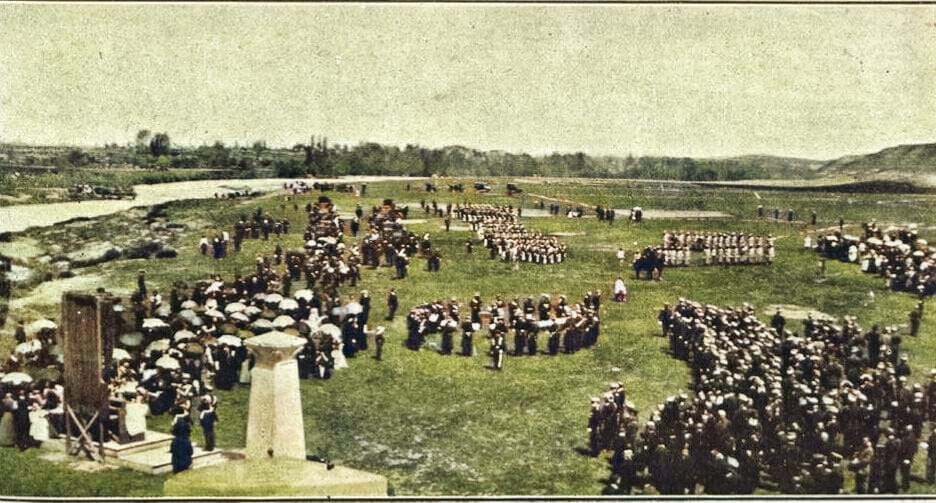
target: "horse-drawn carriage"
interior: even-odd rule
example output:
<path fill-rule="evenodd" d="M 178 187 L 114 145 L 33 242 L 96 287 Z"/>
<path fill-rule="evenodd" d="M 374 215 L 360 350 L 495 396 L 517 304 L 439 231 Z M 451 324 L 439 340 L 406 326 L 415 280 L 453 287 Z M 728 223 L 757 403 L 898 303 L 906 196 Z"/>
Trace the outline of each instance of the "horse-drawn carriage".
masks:
<path fill-rule="evenodd" d="M 523 192 L 524 191 L 520 188 L 519 188 L 517 184 L 513 183 L 507 183 L 506 186 L 506 192 L 508 196 L 513 196 L 514 194 L 518 194 Z"/>
<path fill-rule="evenodd" d="M 448 191 L 450 192 L 454 192 L 463 193 L 464 191 L 464 184 L 460 183 L 456 183 L 458 184 L 448 184 Z"/>

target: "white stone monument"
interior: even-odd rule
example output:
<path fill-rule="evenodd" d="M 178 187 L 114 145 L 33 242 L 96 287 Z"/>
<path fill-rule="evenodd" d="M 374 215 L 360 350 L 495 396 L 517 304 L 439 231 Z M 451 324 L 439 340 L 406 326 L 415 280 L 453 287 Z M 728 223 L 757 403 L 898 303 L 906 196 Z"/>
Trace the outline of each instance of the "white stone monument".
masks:
<path fill-rule="evenodd" d="M 295 356 L 307 342 L 302 338 L 275 331 L 244 340 L 245 347 L 254 355 L 255 361 L 251 374 L 251 384 L 245 454 L 249 459 L 280 458 L 306 459 L 306 451 L 297 363 Z"/>

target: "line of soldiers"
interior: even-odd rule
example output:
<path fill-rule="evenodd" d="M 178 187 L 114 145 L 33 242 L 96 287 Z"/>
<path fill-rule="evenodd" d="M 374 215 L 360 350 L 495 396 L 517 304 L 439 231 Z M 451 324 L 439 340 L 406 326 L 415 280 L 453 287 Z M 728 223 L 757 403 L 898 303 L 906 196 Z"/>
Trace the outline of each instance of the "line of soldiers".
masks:
<path fill-rule="evenodd" d="M 673 232 L 665 230 L 662 241 L 662 251 L 665 264 L 669 266 L 754 264 L 771 264 L 775 258 L 774 237 L 770 235 L 764 236 L 742 233 L 706 232 Z M 693 260 L 693 252 L 703 252 L 705 261 Z"/>
<path fill-rule="evenodd" d="M 598 437 L 618 442 L 597 442 L 596 449 L 613 449 L 611 492 L 627 492 L 630 488 L 646 482 L 665 494 L 693 494 L 700 485 L 709 494 L 749 494 L 759 487 L 773 488 L 787 494 L 844 492 L 844 469 L 854 471 L 855 493 L 894 493 L 910 489 L 912 466 L 919 448 L 924 445 L 928 458 L 927 475 L 936 474 L 936 448 L 930 448 L 936 437 L 931 425 L 936 418 L 936 369 L 928 386 L 908 383 L 911 369 L 905 356 L 900 355 L 900 337 L 894 329 L 862 331 L 853 318 L 845 318 L 841 326 L 829 320 L 806 318 L 801 336 L 787 330 L 781 314 L 767 326 L 756 318 L 752 305 L 723 309 L 681 300 L 675 307 L 665 306 L 658 317 L 674 356 L 687 362 L 692 370 L 694 394 L 673 396 L 655 409 L 639 435 L 625 425 L 616 439 L 610 433 Z"/>
<path fill-rule="evenodd" d="M 910 292 L 923 296 L 936 295 L 936 277 L 933 273 L 936 268 L 936 249 L 931 248 L 926 240 L 919 239 L 917 227 L 912 224 L 905 227 L 890 227 L 882 230 L 874 220 L 863 224 L 863 233 L 861 237 L 846 235 L 840 231 L 820 237 L 814 249 L 823 256 L 847 262 L 859 262 L 863 272 L 878 275 L 886 279 L 888 287 L 893 290 Z"/>
<path fill-rule="evenodd" d="M 234 225 L 233 242 L 235 252 L 240 252 L 242 243 L 246 239 L 259 239 L 268 240 L 271 233 L 278 237 L 279 235 L 289 233 L 290 223 L 285 217 L 278 220 L 263 212 L 262 208 L 258 208 L 250 218 L 243 214 Z M 310 211 L 312 205 L 308 205 L 306 211 Z"/>
<path fill-rule="evenodd" d="M 513 262 L 529 262 L 542 265 L 562 263 L 566 257 L 567 251 L 567 245 L 556 237 L 537 232 L 529 231 L 521 223 L 499 222 L 484 222 L 478 228 L 477 232 L 484 245 L 489 251 L 490 258 Z"/>
<path fill-rule="evenodd" d="M 461 220 L 470 224 L 471 230 L 478 230 L 483 223 L 500 222 L 515 223 L 517 220 L 517 215 L 512 205 L 503 206 L 499 205 L 483 204 L 465 203 L 456 205 L 453 211 L 456 217 Z"/>
<path fill-rule="evenodd" d="M 499 295 L 485 312 L 479 292 L 468 302 L 469 316 L 467 320 L 462 320 L 460 305 L 455 297 L 446 302 L 440 300 L 414 307 L 407 316 L 407 348 L 419 351 L 430 334 L 441 333 L 440 354 L 453 354 L 455 332 L 462 329 L 461 356 L 472 356 L 474 352 L 474 334 L 487 325 L 491 345 L 492 367 L 500 370 L 503 366 L 503 359 L 512 348 L 512 356 L 571 353 L 596 344 L 600 334 L 600 320 L 598 315 L 601 302 L 601 292 L 587 292 L 580 303 L 569 304 L 565 296 L 561 296 L 554 302 L 548 294 L 542 294 L 536 303 L 531 296 L 521 302 L 518 297 L 506 303 Z M 542 331 L 548 334 L 545 351 L 541 349 L 539 335 Z M 507 340 L 512 330 L 513 334 L 512 346 Z"/>

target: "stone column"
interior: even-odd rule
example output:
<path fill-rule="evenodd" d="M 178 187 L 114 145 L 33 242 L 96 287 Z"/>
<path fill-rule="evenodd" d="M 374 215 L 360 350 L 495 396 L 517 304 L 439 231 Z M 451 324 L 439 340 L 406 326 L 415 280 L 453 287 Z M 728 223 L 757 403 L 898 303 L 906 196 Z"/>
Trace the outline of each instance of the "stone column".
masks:
<path fill-rule="evenodd" d="M 306 343 L 304 339 L 275 331 L 244 340 L 246 348 L 255 356 L 255 364 L 251 374 L 251 384 L 245 455 L 249 459 L 283 458 L 306 459 L 306 452 L 297 362 L 294 357 Z"/>

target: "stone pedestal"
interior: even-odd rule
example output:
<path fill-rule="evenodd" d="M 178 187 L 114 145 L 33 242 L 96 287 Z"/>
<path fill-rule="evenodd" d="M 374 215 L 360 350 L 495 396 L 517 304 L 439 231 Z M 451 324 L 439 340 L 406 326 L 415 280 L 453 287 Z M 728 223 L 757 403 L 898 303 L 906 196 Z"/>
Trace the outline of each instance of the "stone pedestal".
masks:
<path fill-rule="evenodd" d="M 255 356 L 255 364 L 251 374 L 251 383 L 245 454 L 248 459 L 288 458 L 306 460 L 306 451 L 297 363 L 294 357 L 305 344 L 305 339 L 274 331 L 244 340 L 246 348 Z"/>

